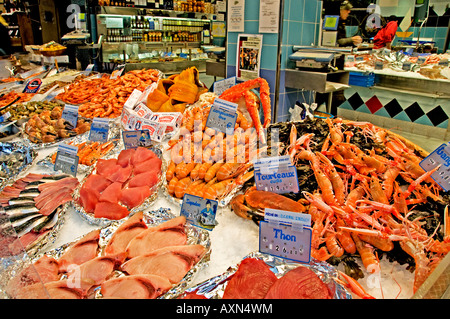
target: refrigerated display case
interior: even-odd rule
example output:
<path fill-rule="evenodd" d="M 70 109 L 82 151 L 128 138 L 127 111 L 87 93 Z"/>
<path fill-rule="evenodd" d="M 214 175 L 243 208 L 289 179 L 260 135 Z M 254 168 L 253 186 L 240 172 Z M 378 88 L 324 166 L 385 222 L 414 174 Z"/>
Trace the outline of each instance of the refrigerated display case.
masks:
<path fill-rule="evenodd" d="M 210 35 L 213 15 L 205 12 L 185 12 L 170 10 L 145 9 L 133 7 L 118 7 L 105 6 L 97 8 L 96 18 L 98 35 L 104 35 L 104 41 L 102 45 L 101 60 L 105 63 L 153 63 L 150 67 L 155 68 L 155 63 L 178 62 L 183 69 L 188 65 L 195 66 L 200 69 L 205 69 L 208 56 L 203 50 L 203 46 L 211 43 Z M 174 72 L 178 71 L 177 67 Z"/>

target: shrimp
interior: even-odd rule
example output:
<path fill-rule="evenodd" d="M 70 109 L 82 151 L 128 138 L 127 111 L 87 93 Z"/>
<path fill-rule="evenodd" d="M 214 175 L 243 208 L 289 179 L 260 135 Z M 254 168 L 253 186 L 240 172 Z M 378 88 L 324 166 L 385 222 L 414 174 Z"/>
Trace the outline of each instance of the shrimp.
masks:
<path fill-rule="evenodd" d="M 380 271 L 380 266 L 378 261 L 375 255 L 374 255 L 372 247 L 368 244 L 364 244 L 364 243 L 360 238 L 358 234 L 352 233 L 351 234 L 351 235 L 355 243 L 357 251 L 361 257 L 363 264 L 368 272 L 373 273 Z"/>

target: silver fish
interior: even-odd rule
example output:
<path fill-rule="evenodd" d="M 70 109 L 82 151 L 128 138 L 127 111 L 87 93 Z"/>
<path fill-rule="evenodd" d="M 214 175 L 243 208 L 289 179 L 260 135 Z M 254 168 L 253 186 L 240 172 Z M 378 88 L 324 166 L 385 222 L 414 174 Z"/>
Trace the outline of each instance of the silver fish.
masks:
<path fill-rule="evenodd" d="M 13 198 L 9 200 L 8 204 L 11 205 L 26 204 L 30 204 L 34 205 L 35 203 L 34 201 L 34 197 L 19 197 L 17 198 Z"/>
<path fill-rule="evenodd" d="M 40 232 L 53 228 L 58 220 L 60 211 L 61 211 L 62 207 L 60 205 L 54 212 L 47 216 L 48 218 L 41 223 L 43 224 L 38 225 L 35 227 L 33 229 L 34 232 Z"/>
<path fill-rule="evenodd" d="M 37 188 L 32 188 L 23 190 L 20 192 L 19 197 L 35 197 L 39 195 L 40 193 L 39 189 L 36 187 Z"/>
<path fill-rule="evenodd" d="M 26 214 L 24 213 L 38 213 L 39 211 L 40 210 L 33 205 L 29 204 L 18 204 L 16 205 L 12 205 L 4 207 L 5 213 L 8 215 L 12 215 L 20 213 Z"/>
<path fill-rule="evenodd" d="M 45 222 L 49 219 L 49 216 L 48 216 L 41 215 L 31 219 L 24 223 L 16 227 L 14 227 L 14 229 L 19 237 L 21 237 L 26 234 L 30 232 L 32 229 L 41 224 Z"/>

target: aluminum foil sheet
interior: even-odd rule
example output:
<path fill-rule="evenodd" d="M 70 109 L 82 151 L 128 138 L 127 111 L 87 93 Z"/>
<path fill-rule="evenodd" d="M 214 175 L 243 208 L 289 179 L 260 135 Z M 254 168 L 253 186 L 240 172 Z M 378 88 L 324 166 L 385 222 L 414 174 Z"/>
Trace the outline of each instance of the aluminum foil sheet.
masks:
<path fill-rule="evenodd" d="M 85 177 L 82 182 L 78 185 L 74 192 L 73 197 L 73 205 L 76 212 L 78 214 L 86 221 L 91 225 L 103 227 L 110 224 L 115 221 L 110 219 L 104 218 L 97 218 L 91 213 L 87 213 L 84 209 L 79 203 L 80 195 L 79 193 L 81 188 L 84 184 L 89 176 L 91 174 L 96 172 L 95 166 L 89 169 Z M 151 150 L 162 160 L 161 173 L 158 180 L 158 183 L 153 186 L 151 190 L 152 194 L 140 205 L 128 211 L 133 214 L 139 211 L 143 211 L 151 208 L 158 196 L 158 190 L 162 185 L 165 178 L 165 172 L 167 168 L 166 160 L 164 160 L 161 148 L 154 145 L 149 148 Z M 121 151 L 124 149 L 123 142 L 122 142 L 106 156 L 103 158 L 106 159 L 117 158 Z"/>
<path fill-rule="evenodd" d="M 328 287 L 333 294 L 333 299 L 352 299 L 351 294 L 340 284 L 334 279 L 338 277 L 337 269 L 325 262 L 318 261 L 314 259 L 308 264 L 299 263 L 259 252 L 253 252 L 243 258 L 257 258 L 262 260 L 269 265 L 271 270 L 279 278 L 288 272 L 288 271 L 298 267 L 306 267 L 313 271 Z M 209 299 L 222 299 L 228 281 L 237 270 L 240 264 L 228 268 L 227 272 L 209 279 L 199 284 L 189 288 L 174 298 L 181 298 L 190 292 L 196 292 L 196 294 L 205 296 Z"/>
<path fill-rule="evenodd" d="M 180 282 L 175 285 L 165 294 L 157 299 L 169 299 L 182 294 L 191 284 L 196 275 L 208 265 L 210 259 L 211 247 L 209 232 L 200 228 L 186 224 L 185 229 L 187 236 L 187 244 L 200 244 L 204 246 L 207 251 L 203 257 L 185 276 Z M 5 291 L 6 285 L 11 279 L 23 269 L 36 261 L 44 255 L 44 253 L 30 257 L 24 253 L 8 260 L 0 260 L 0 298 L 10 298 Z M 144 212 L 144 221 L 150 227 L 155 226 L 173 218 L 176 217 L 169 208 L 160 208 L 154 211 Z M 101 228 L 100 233 L 98 256 L 102 255 L 104 249 L 115 231 L 125 220 L 120 221 L 116 221 L 107 226 Z M 58 259 L 69 249 L 70 245 L 80 240 L 82 236 L 71 242 L 49 251 L 45 252 L 45 255 Z M 101 299 L 102 297 L 100 287 L 94 288 L 90 298 Z M 111 277 L 119 277 L 125 275 L 122 271 L 116 270 Z M 63 275 L 61 279 L 65 279 Z"/>
<path fill-rule="evenodd" d="M 26 140 L 22 142 L 0 142 L 0 190 L 2 190 L 7 184 L 12 183 L 17 176 L 31 167 L 35 161 L 38 154 L 31 146 Z"/>

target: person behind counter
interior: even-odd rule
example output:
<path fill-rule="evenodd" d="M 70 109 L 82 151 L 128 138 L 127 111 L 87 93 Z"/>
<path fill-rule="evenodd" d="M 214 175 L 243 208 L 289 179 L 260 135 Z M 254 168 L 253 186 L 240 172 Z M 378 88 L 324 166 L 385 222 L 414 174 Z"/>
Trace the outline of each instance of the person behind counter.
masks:
<path fill-rule="evenodd" d="M 346 26 L 347 20 L 351 12 L 353 5 L 348 1 L 342 1 L 340 8 L 340 17 L 338 25 L 337 34 L 337 42 L 338 46 L 342 47 L 351 46 L 357 46 L 362 43 L 362 37 L 357 35 L 355 36 L 347 37 L 346 30 Z"/>
<path fill-rule="evenodd" d="M 386 47 L 387 49 L 391 49 L 391 44 L 395 37 L 397 29 L 398 29 L 398 23 L 395 19 L 395 16 L 391 16 L 386 24 L 378 31 L 373 40 L 373 48 L 376 49 L 380 49 Z"/>

